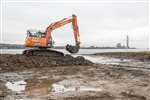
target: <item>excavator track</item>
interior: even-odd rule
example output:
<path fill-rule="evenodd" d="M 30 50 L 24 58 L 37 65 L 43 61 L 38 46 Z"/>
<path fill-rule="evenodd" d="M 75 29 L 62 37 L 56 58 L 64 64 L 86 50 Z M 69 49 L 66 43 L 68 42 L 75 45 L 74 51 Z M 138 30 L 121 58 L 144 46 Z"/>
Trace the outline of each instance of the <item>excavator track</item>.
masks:
<path fill-rule="evenodd" d="M 23 51 L 23 55 L 32 56 L 47 56 L 56 57 L 60 57 L 64 56 L 64 53 L 54 50 L 48 49 L 28 49 Z"/>

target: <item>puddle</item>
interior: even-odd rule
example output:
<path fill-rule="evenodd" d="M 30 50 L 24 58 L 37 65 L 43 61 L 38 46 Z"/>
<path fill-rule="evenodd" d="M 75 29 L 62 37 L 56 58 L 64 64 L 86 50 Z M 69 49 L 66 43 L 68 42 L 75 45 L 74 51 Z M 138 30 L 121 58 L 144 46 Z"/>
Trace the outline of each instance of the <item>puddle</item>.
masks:
<path fill-rule="evenodd" d="M 148 69 L 150 69 L 150 62 L 144 62 L 136 60 L 129 59 L 125 59 L 113 58 L 109 57 L 95 56 L 91 56 L 83 55 L 84 58 L 93 62 L 93 63 L 102 64 L 114 65 L 129 66 L 140 68 L 142 67 Z"/>
<path fill-rule="evenodd" d="M 88 91 L 92 91 L 96 92 L 104 90 L 98 87 L 90 86 L 86 85 L 74 86 L 74 83 L 72 83 L 73 81 L 70 83 L 73 85 L 70 85 L 69 80 L 65 81 L 68 82 L 64 85 L 65 84 L 61 83 L 63 81 L 57 82 L 59 81 L 49 80 L 36 80 L 32 79 L 34 80 L 25 81 L 21 80 L 22 81 L 11 82 L 7 82 L 6 84 L 7 88 L 14 92 L 21 93 L 23 93 L 28 96 L 41 96 L 53 93 L 58 93 L 73 92 L 79 92 L 83 91 L 81 92 Z M 67 84 L 69 85 L 66 85 Z"/>
<path fill-rule="evenodd" d="M 120 59 L 107 57 L 93 56 L 84 56 L 86 60 L 87 59 L 93 62 L 93 63 L 102 64 L 113 64 L 118 65 L 131 62 L 131 60 L 127 59 Z"/>
<path fill-rule="evenodd" d="M 23 80 L 20 81 L 11 82 L 7 82 L 6 84 L 6 87 L 11 90 L 15 92 L 20 93 L 25 90 L 26 84 L 27 83 Z"/>
<path fill-rule="evenodd" d="M 80 86 L 76 87 L 76 86 L 69 87 L 65 87 L 64 85 L 57 84 L 53 84 L 52 87 L 52 91 L 56 93 L 60 93 L 69 92 L 76 92 L 89 91 L 94 91 L 95 92 L 102 91 L 102 89 L 96 87 L 86 86 Z"/>

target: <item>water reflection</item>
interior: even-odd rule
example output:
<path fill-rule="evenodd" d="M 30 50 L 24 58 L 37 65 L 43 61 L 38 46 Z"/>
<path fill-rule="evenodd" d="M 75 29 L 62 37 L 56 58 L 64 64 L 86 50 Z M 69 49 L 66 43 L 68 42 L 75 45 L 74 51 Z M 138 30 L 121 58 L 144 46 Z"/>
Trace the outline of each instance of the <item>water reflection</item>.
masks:
<path fill-rule="evenodd" d="M 29 96 L 37 96 L 50 94 L 48 93 L 51 92 L 52 88 L 52 86 L 51 88 L 52 84 L 53 84 L 58 81 L 54 80 L 47 80 L 43 79 L 43 80 L 34 79 L 25 80 L 27 81 L 27 84 L 25 90 L 25 94 Z"/>
<path fill-rule="evenodd" d="M 6 84 L 7 88 L 15 92 L 19 93 L 23 93 L 28 96 L 40 96 L 47 95 L 53 93 L 58 93 L 73 92 L 79 92 L 83 91 L 81 92 L 88 91 L 94 91 L 96 92 L 104 90 L 98 87 L 89 86 L 85 85 L 86 86 L 82 85 L 80 86 L 64 85 L 63 86 L 62 81 L 58 80 L 54 80 L 40 79 L 41 80 L 37 79 L 29 79 L 24 81 L 23 80 L 14 82 L 12 84 L 11 82 L 7 82 Z M 69 83 L 70 80 L 65 80 L 66 84 Z M 9 84 L 11 83 L 11 85 Z"/>
<path fill-rule="evenodd" d="M 84 55 L 83 57 L 88 60 L 92 61 L 93 63 L 102 64 L 109 64 L 118 65 L 131 62 L 133 61 L 129 59 L 122 59 L 109 57 L 95 56 L 90 55 L 92 56 L 88 56 Z"/>
<path fill-rule="evenodd" d="M 28 80 L 27 85 L 25 91 L 26 95 L 30 96 L 34 96 L 45 95 L 51 93 L 59 93 L 72 92 L 87 91 L 96 91 L 94 92 L 98 91 L 102 91 L 102 89 L 100 88 L 89 86 L 82 86 L 84 85 L 80 86 L 73 86 L 67 85 L 69 86 L 61 84 L 62 81 L 50 80 L 38 80 L 38 82 L 36 81 L 30 80 L 30 83 Z M 69 83 L 69 80 L 65 81 Z"/>
<path fill-rule="evenodd" d="M 23 80 L 19 81 L 16 81 L 12 82 L 14 81 L 11 82 L 7 82 L 6 85 L 7 88 L 15 92 L 20 93 L 25 90 L 26 82 Z"/>

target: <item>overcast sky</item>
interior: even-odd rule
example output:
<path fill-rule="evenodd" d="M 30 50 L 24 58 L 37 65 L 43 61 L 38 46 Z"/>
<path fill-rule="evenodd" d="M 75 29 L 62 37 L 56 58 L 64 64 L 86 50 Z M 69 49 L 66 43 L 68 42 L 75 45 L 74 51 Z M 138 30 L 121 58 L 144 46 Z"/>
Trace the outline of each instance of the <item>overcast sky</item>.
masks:
<path fill-rule="evenodd" d="M 3 23 L 2 25 L 3 29 L 2 38 L 1 42 L 8 43 L 24 43 L 26 35 L 26 29 L 32 29 L 45 30 L 50 23 L 72 15 L 72 14 L 76 14 L 78 18 L 79 29 L 81 37 L 81 46 L 88 46 L 92 45 L 97 46 L 115 46 L 117 42 L 125 45 L 126 39 L 126 35 L 128 35 L 130 40 L 130 46 L 134 47 L 143 48 L 148 48 L 149 43 L 148 20 L 148 2 L 136 2 L 137 0 L 134 2 L 94 2 L 87 0 L 91 2 L 79 2 L 73 3 L 69 2 L 67 3 L 59 2 L 61 3 L 48 2 L 43 3 L 39 2 L 39 3 L 34 2 L 26 3 L 8 2 L 3 3 Z M 54 31 L 53 32 L 53 38 L 57 46 L 58 45 L 65 45 L 68 43 L 73 43 L 73 36 L 71 24 L 69 24 Z M 120 0 L 125 1 L 127 0 Z M 116 0 L 114 1 L 120 1 Z"/>

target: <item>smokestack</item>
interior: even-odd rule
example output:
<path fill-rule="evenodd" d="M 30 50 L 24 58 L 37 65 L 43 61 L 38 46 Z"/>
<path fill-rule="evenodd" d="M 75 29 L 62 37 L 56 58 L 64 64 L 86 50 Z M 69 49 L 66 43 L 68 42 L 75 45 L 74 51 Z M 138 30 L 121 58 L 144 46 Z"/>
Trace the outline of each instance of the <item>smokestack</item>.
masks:
<path fill-rule="evenodd" d="M 129 48 L 130 48 L 129 45 L 129 38 L 127 34 L 126 41 L 126 47 Z"/>

